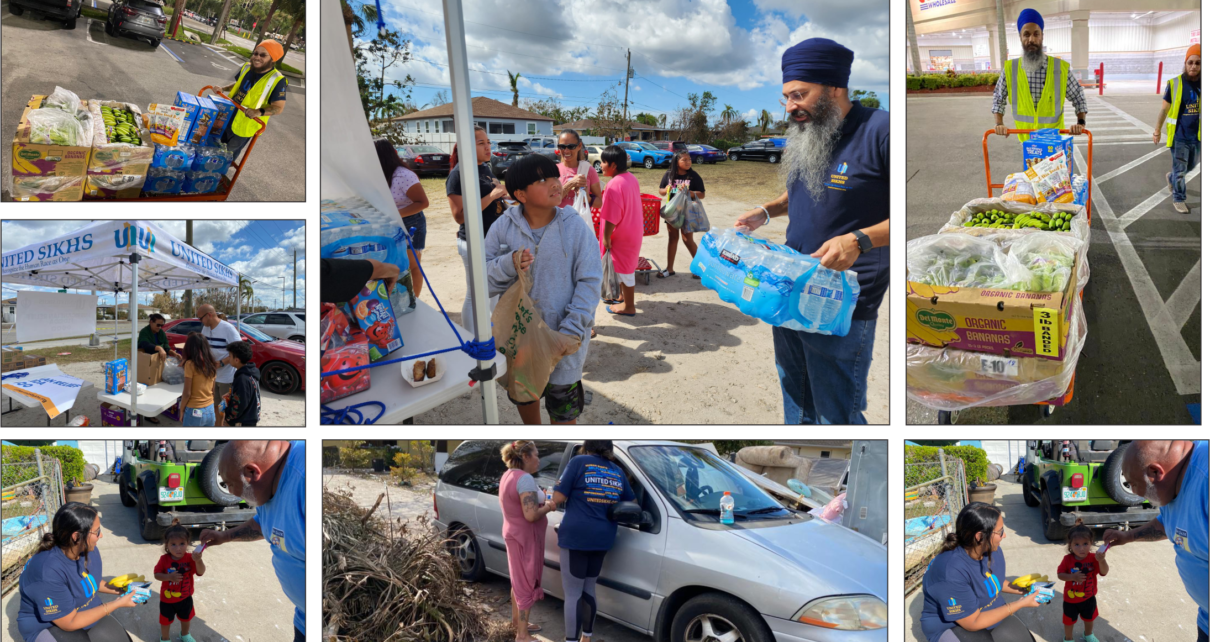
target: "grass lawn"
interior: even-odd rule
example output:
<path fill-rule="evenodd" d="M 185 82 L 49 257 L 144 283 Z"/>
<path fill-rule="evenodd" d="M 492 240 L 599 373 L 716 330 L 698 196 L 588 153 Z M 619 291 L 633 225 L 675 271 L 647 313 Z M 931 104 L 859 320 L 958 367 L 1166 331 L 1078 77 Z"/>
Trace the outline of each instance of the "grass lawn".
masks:
<path fill-rule="evenodd" d="M 209 44 L 212 36 L 212 32 L 203 32 L 192 28 L 184 27 L 184 30 L 192 33 L 198 36 L 199 39 L 204 43 Z M 220 39 L 219 44 L 231 44 L 228 40 L 224 39 Z"/>
<path fill-rule="evenodd" d="M 103 22 L 107 20 L 107 12 L 89 7 L 85 7 L 81 9 L 81 16 L 95 19 Z"/>
<path fill-rule="evenodd" d="M 45 356 L 48 364 L 62 364 L 100 361 L 105 362 L 113 360 L 114 350 L 111 344 L 100 348 L 90 348 L 79 346 L 65 346 L 30 350 L 24 351 L 27 355 Z M 131 347 L 131 339 L 125 339 L 118 342 L 117 352 L 118 358 L 129 358 Z M 59 352 L 70 352 L 70 355 L 58 356 Z"/>

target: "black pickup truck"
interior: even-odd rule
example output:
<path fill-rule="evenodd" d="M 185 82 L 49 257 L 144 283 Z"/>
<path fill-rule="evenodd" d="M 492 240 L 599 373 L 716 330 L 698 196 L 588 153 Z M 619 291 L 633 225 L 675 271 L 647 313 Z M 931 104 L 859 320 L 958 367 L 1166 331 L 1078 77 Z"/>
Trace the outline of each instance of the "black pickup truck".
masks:
<path fill-rule="evenodd" d="M 20 16 L 27 11 L 31 12 L 31 17 L 38 16 L 61 22 L 66 29 L 75 29 L 83 6 L 83 0 L 9 0 L 9 11 L 14 15 Z"/>
<path fill-rule="evenodd" d="M 557 150 L 550 148 L 533 148 L 528 144 L 522 141 L 503 141 L 493 145 L 492 156 L 490 162 L 494 176 L 502 181 L 506 172 L 516 160 L 528 154 L 533 153 L 544 155 L 556 162 L 561 162 Z"/>

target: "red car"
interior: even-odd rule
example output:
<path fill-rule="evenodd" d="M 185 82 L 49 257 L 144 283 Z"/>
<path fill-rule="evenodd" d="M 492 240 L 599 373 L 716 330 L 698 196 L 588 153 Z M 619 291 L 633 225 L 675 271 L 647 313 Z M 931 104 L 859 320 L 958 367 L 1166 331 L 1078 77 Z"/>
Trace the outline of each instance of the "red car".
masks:
<path fill-rule="evenodd" d="M 251 345 L 254 363 L 261 372 L 261 385 L 271 392 L 283 395 L 291 394 L 297 390 L 305 390 L 305 345 L 299 342 L 276 339 L 249 325 L 243 324 L 236 327 L 241 331 L 242 338 Z M 194 332 L 201 332 L 203 327 L 199 319 L 193 318 L 173 320 L 166 323 L 164 329 L 168 336 L 170 344 L 183 344 L 188 334 Z"/>

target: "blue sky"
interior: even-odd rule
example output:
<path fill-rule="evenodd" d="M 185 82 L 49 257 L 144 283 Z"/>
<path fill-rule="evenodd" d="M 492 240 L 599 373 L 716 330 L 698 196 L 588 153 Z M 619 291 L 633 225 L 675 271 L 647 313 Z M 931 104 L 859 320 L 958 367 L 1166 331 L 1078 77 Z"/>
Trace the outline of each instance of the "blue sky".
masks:
<path fill-rule="evenodd" d="M 631 113 L 664 113 L 688 104 L 687 95 L 708 90 L 718 97 L 717 111 L 729 103 L 752 123 L 763 108 L 780 117 L 780 56 L 790 46 L 809 37 L 830 37 L 857 52 L 849 88 L 873 90 L 887 107 L 889 86 L 889 6 L 887 0 L 617 0 L 594 2 L 575 0 L 527 0 L 521 12 L 514 0 L 465 0 L 467 54 L 471 68 L 472 93 L 511 103 L 507 71 L 522 73 L 520 98 L 558 97 L 565 106 L 596 106 L 601 92 L 614 85 L 622 97 L 628 46 L 635 75 L 630 84 Z M 422 107 L 450 83 L 441 5 L 417 0 L 381 0 L 388 27 L 400 31 L 411 40 L 414 60 L 387 73 L 400 80 L 409 73 L 417 84 L 412 90 L 413 102 Z"/>
<path fill-rule="evenodd" d="M 239 221 L 238 220 L 194 221 L 194 246 L 235 270 L 253 279 L 254 294 L 267 306 L 278 307 L 281 300 L 283 282 L 281 277 L 285 277 L 287 307 L 293 304 L 293 249 L 298 248 L 298 304 L 303 307 L 305 299 L 305 229 L 302 220 Z M 89 221 L 4 220 L 0 229 L 3 252 L 13 251 L 25 246 L 54 238 L 91 225 Z M 153 220 L 157 224 L 182 241 L 185 237 L 185 220 Z M 44 288 L 4 283 L 3 298 L 14 297 L 17 289 L 48 290 Z M 103 303 L 113 303 L 113 293 L 99 296 Z M 140 302 L 149 304 L 151 296 L 140 294 Z M 117 302 L 126 303 L 126 297 L 123 293 Z"/>

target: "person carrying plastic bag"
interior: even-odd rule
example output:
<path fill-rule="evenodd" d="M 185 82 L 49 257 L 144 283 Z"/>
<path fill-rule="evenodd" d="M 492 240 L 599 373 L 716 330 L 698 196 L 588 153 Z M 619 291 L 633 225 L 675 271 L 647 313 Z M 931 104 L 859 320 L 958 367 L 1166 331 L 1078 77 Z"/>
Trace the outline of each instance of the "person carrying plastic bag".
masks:
<path fill-rule="evenodd" d="M 605 303 L 615 303 L 606 308 L 610 314 L 632 317 L 636 315 L 635 298 L 635 278 L 643 236 L 643 219 L 641 195 L 638 180 L 627 170 L 627 153 L 614 144 L 602 150 L 601 161 L 603 173 L 610 179 L 604 191 L 600 218 L 602 227 L 602 254 L 611 253 L 613 266 L 621 283 L 622 297 Z"/>
<path fill-rule="evenodd" d="M 595 228 L 592 222 L 592 209 L 600 207 L 602 189 L 599 177 L 588 161 L 580 136 L 575 130 L 565 129 L 560 133 L 558 147 L 561 160 L 558 164 L 563 190 L 563 197 L 559 207 L 573 207 L 590 228 Z M 600 231 L 593 229 L 594 235 L 599 237 Z"/>
<path fill-rule="evenodd" d="M 659 193 L 670 201 L 679 194 L 687 191 L 689 197 L 696 197 L 699 203 L 705 196 L 704 182 L 701 177 L 692 167 L 692 155 L 686 150 L 680 150 L 674 155 L 669 169 L 661 179 L 659 186 Z M 668 234 L 668 244 L 666 268 L 657 274 L 657 278 L 666 278 L 675 275 L 675 259 L 677 251 L 678 240 L 685 245 L 692 258 L 696 256 L 698 246 L 693 236 L 695 232 L 710 232 L 709 220 L 691 222 L 685 219 L 679 227 L 666 220 L 666 227 Z M 692 213 L 686 206 L 685 215 Z M 704 220 L 704 207 L 701 211 Z"/>

